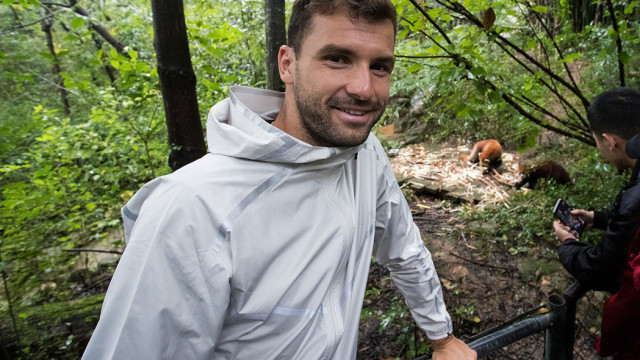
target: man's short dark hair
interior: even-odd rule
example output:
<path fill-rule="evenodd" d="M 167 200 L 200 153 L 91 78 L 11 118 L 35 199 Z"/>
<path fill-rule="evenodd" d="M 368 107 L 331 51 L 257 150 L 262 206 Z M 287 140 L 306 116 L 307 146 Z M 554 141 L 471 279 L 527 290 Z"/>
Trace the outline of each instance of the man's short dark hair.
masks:
<path fill-rule="evenodd" d="M 396 33 L 397 17 L 396 11 L 394 6 L 390 0 L 296 0 L 293 5 L 288 30 L 288 46 L 294 49 L 296 56 L 300 56 L 301 45 L 311 27 L 311 23 L 313 15 L 330 15 L 341 8 L 347 8 L 352 18 L 376 22 L 388 19 L 392 21 L 394 32 L 394 38 Z"/>
<path fill-rule="evenodd" d="M 640 92 L 629 88 L 624 88 L 620 87 L 602 93 L 596 97 L 590 106 L 587 114 L 590 126 L 592 132 L 599 136 L 603 133 L 609 133 L 617 135 L 626 140 L 627 140 L 640 132 Z"/>

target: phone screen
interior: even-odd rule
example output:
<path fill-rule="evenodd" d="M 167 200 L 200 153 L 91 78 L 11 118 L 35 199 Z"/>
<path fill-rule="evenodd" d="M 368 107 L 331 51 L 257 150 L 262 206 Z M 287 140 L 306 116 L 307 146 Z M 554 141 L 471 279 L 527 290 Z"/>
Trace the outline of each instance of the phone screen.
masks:
<path fill-rule="evenodd" d="M 585 225 L 582 219 L 571 214 L 571 208 L 566 202 L 561 199 L 558 199 L 553 211 L 554 216 L 558 219 L 564 224 L 568 226 L 579 235 L 583 232 Z"/>

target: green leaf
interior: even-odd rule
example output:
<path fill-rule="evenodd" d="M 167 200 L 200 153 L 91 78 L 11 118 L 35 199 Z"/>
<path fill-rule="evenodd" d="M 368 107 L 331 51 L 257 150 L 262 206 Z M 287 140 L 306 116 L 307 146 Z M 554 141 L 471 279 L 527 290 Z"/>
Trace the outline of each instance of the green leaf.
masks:
<path fill-rule="evenodd" d="M 202 80 L 203 84 L 209 89 L 215 91 L 220 91 L 221 89 L 219 83 L 215 82 L 213 82 L 205 78 L 205 79 Z"/>
<path fill-rule="evenodd" d="M 629 53 L 624 50 L 620 53 L 619 58 L 620 62 L 621 62 L 624 64 L 628 64 L 630 59 L 630 57 Z"/>
<path fill-rule="evenodd" d="M 464 117 L 468 115 L 469 115 L 470 109 L 468 106 L 464 106 L 461 110 L 456 113 L 456 116 L 459 117 Z"/>
<path fill-rule="evenodd" d="M 85 24 L 85 22 L 84 18 L 80 17 L 75 17 L 73 21 L 71 23 L 71 27 L 74 29 L 76 29 Z"/>
<path fill-rule="evenodd" d="M 405 39 L 409 32 L 409 29 L 405 27 L 398 35 L 398 38 L 401 39 Z"/>
<path fill-rule="evenodd" d="M 579 53 L 572 53 L 564 58 L 564 62 L 569 63 L 577 59 L 581 56 Z"/>
<path fill-rule="evenodd" d="M 92 202 L 93 203 L 89 203 L 85 205 L 85 206 L 88 211 L 92 211 L 96 208 L 96 204 Z"/>
<path fill-rule="evenodd" d="M 148 72 L 151 70 L 147 64 L 143 62 L 141 62 L 136 64 L 136 71 L 141 72 Z"/>
<path fill-rule="evenodd" d="M 53 140 L 56 138 L 53 135 L 44 133 L 41 137 L 37 137 L 36 140 L 37 141 L 44 142 Z"/>
<path fill-rule="evenodd" d="M 59 75 L 63 77 L 65 80 L 66 81 L 72 81 L 72 78 L 70 74 L 66 72 L 60 72 Z"/>
<path fill-rule="evenodd" d="M 69 54 L 69 51 L 67 50 L 63 50 L 61 51 L 57 54 L 59 57 L 64 56 Z"/>
<path fill-rule="evenodd" d="M 624 10 L 624 14 L 629 15 L 633 13 L 634 9 L 638 4 L 639 3 L 638 1 L 634 1 L 627 5 Z"/>
<path fill-rule="evenodd" d="M 418 71 L 422 69 L 422 64 L 416 63 L 408 67 L 407 70 L 409 73 L 413 73 Z"/>
<path fill-rule="evenodd" d="M 426 13 L 432 18 L 437 18 L 442 11 L 442 10 L 438 8 L 434 8 L 430 10 Z"/>
<path fill-rule="evenodd" d="M 548 8 L 545 6 L 536 6 L 531 9 L 534 11 L 540 13 L 546 13 L 548 12 Z"/>
<path fill-rule="evenodd" d="M 116 60 L 111 60 L 111 62 L 110 62 L 112 66 L 116 69 L 120 69 L 120 62 Z"/>
<path fill-rule="evenodd" d="M 473 67 L 468 71 L 476 77 L 486 76 L 487 72 L 486 71 L 483 67 Z"/>
<path fill-rule="evenodd" d="M 43 57 L 50 60 L 54 60 L 54 56 L 52 54 L 44 52 L 39 52 L 38 54 Z"/>

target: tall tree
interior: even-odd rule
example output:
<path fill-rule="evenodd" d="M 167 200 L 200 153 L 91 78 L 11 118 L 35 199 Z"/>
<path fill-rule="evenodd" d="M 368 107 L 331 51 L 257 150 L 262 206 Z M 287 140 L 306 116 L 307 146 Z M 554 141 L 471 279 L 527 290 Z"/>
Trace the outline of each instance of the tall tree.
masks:
<path fill-rule="evenodd" d="M 157 54 L 158 72 L 166 116 L 169 144 L 171 148 L 169 159 L 169 165 L 174 171 L 206 154 L 202 125 L 200 119 L 196 91 L 196 79 L 192 66 L 189 48 L 182 0 L 152 0 L 153 23 L 154 33 L 154 46 Z"/>
<path fill-rule="evenodd" d="M 265 19 L 266 41 L 267 55 L 266 59 L 268 88 L 272 90 L 280 91 L 284 90 L 284 84 L 280 78 L 277 60 L 280 46 L 286 44 L 285 15 L 285 0 L 264 0 L 265 14 Z"/>
<path fill-rule="evenodd" d="M 55 81 L 55 85 L 58 89 L 57 90 L 60 94 L 65 115 L 70 115 L 70 107 L 67 94 L 67 90 L 64 86 L 64 80 L 60 75 L 61 71 L 57 55 L 53 41 L 52 28 L 54 18 L 52 16 L 51 9 L 44 7 L 45 15 L 41 21 L 41 30 L 45 33 L 47 41 L 47 47 L 53 64 L 52 71 L 56 79 Z"/>

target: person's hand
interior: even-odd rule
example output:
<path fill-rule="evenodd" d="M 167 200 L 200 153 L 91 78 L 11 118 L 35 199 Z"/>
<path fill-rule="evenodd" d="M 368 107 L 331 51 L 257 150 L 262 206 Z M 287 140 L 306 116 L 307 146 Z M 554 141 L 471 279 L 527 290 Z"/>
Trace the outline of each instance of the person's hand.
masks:
<path fill-rule="evenodd" d="M 582 219 L 584 221 L 585 225 L 585 229 L 591 229 L 593 225 L 594 219 L 594 211 L 589 211 L 581 209 L 575 209 L 571 211 L 571 214 Z"/>
<path fill-rule="evenodd" d="M 476 352 L 468 347 L 466 344 L 452 335 L 442 339 L 432 341 L 432 350 L 433 348 L 432 360 L 476 360 L 477 356 Z"/>
<path fill-rule="evenodd" d="M 556 237 L 562 243 L 569 238 L 579 240 L 579 235 L 575 234 L 576 233 L 572 231 L 570 227 L 563 224 L 558 220 L 553 222 L 553 226 Z"/>

